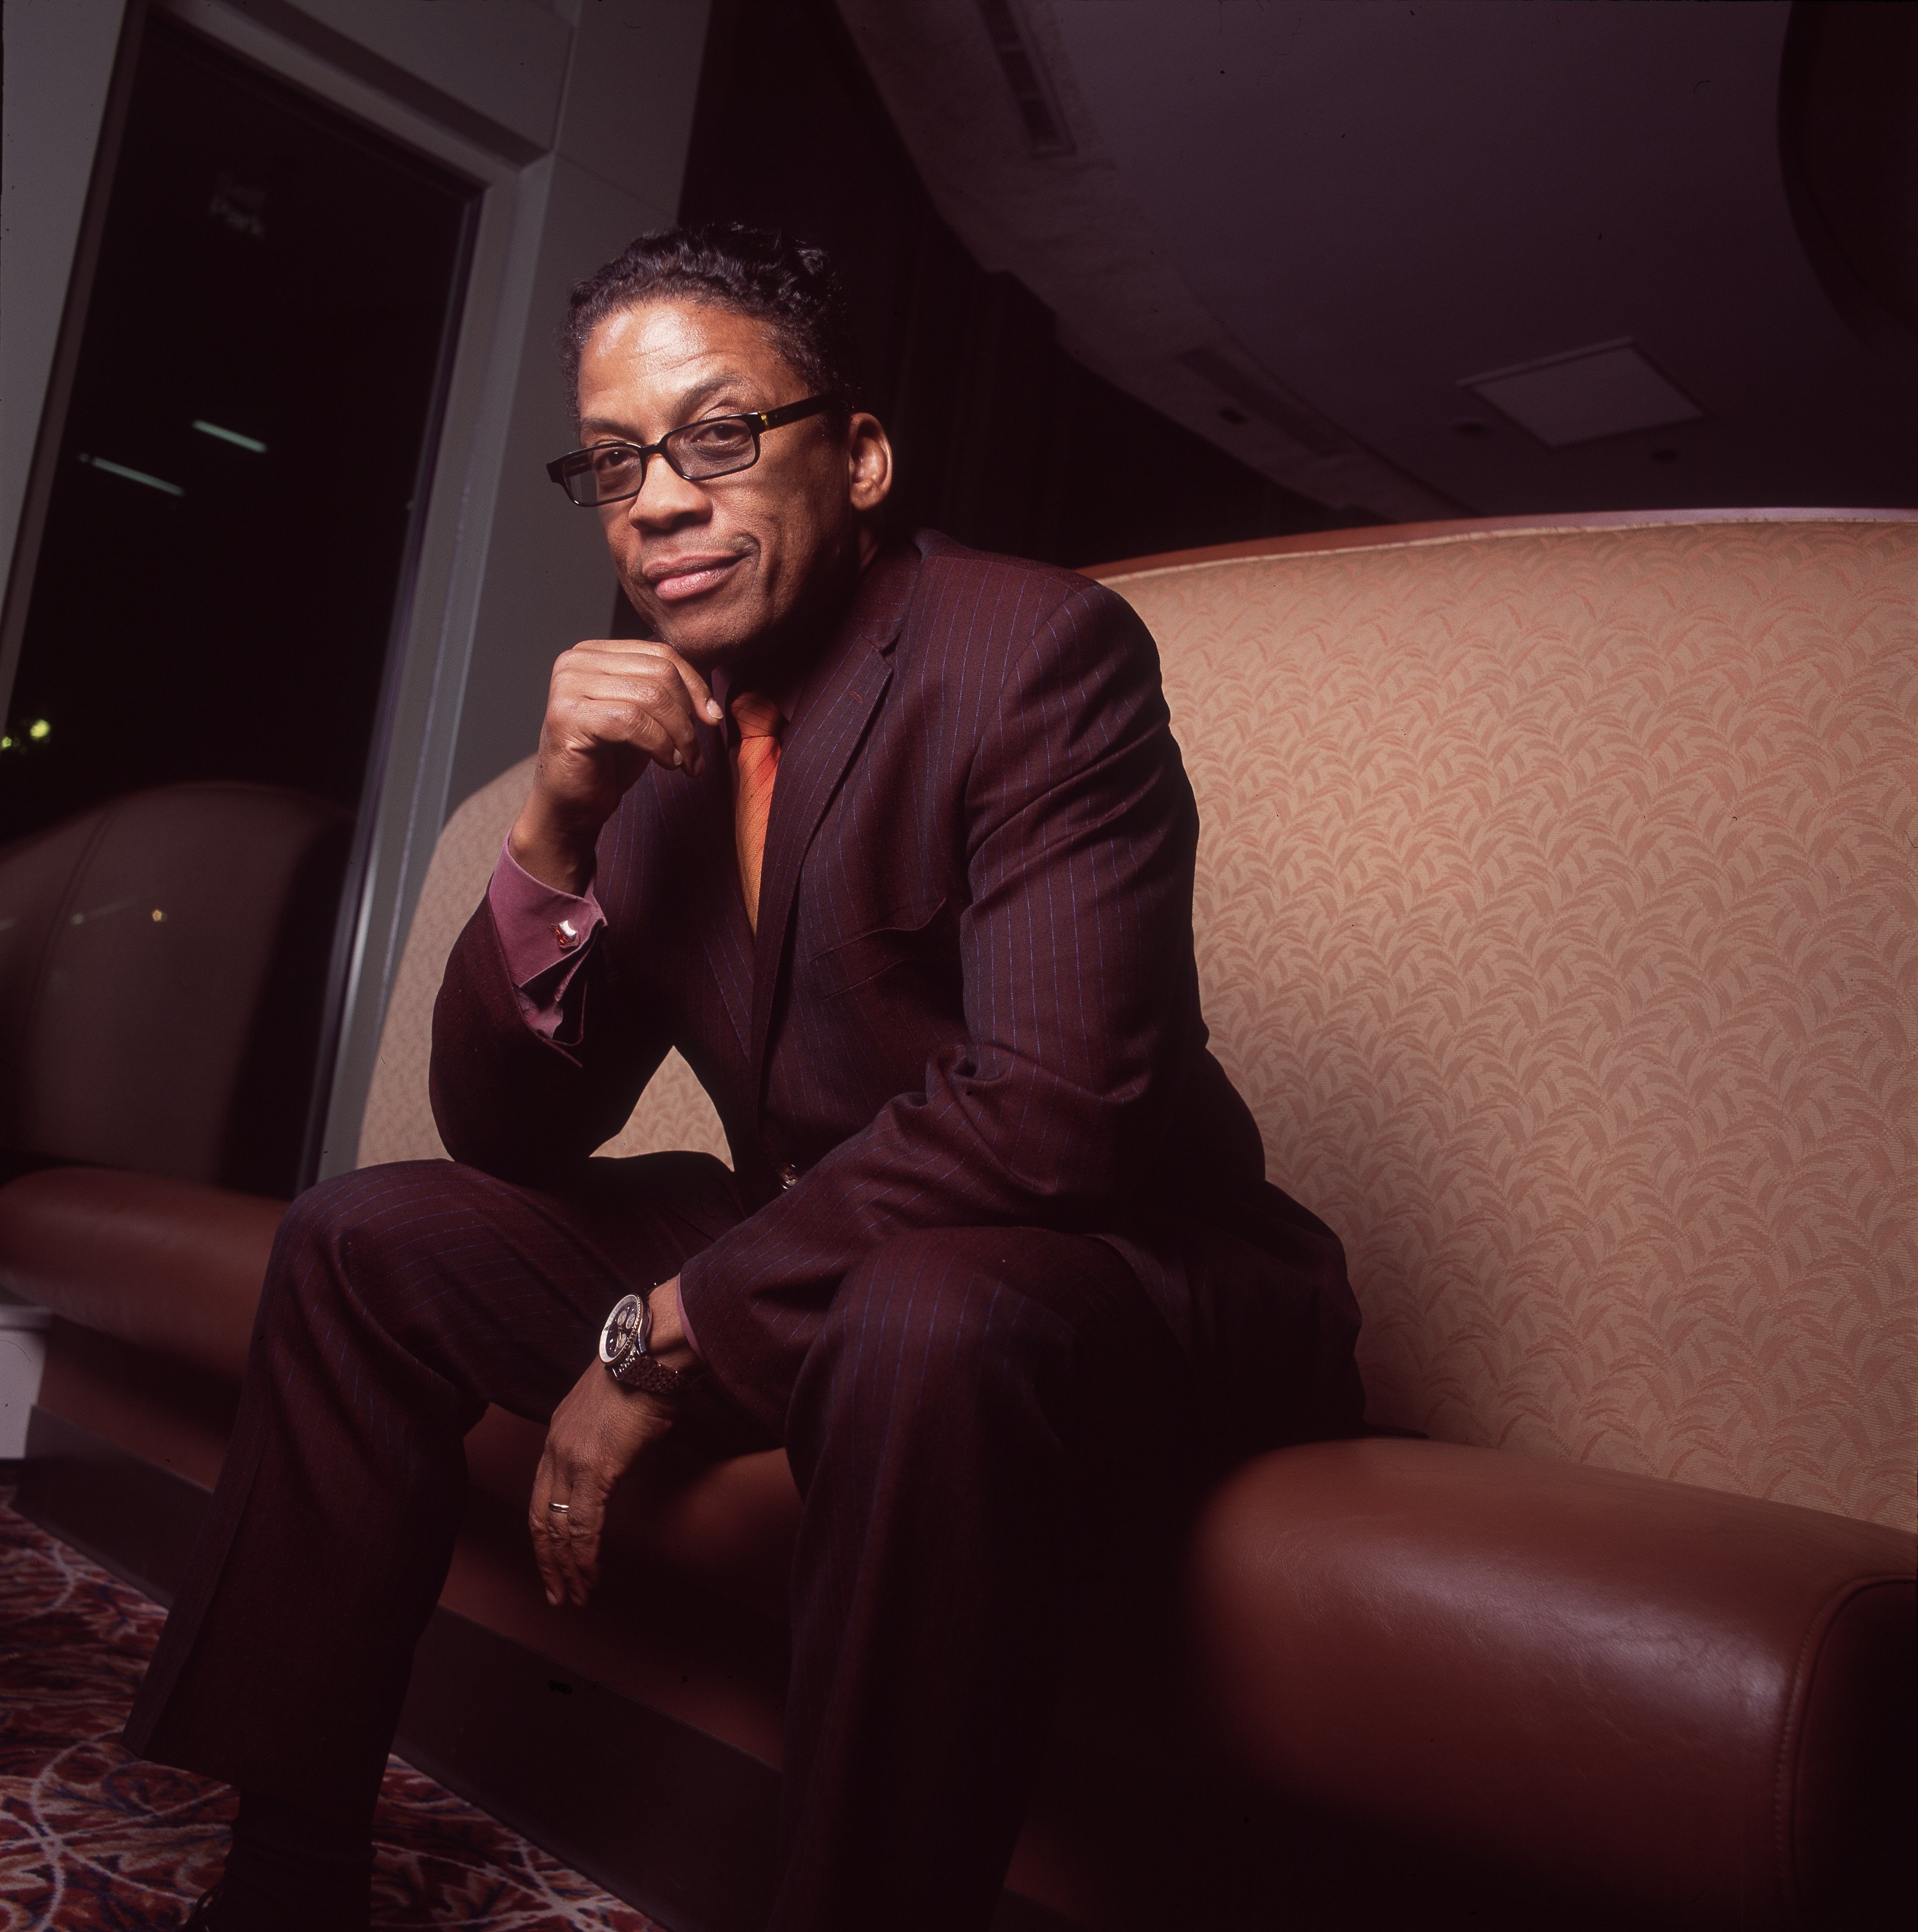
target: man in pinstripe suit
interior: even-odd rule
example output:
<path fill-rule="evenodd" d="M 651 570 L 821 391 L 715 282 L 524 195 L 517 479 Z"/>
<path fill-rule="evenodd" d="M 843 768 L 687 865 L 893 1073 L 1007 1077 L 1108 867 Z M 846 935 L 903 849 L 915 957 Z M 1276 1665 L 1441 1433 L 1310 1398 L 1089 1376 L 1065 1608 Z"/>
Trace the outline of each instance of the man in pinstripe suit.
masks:
<path fill-rule="evenodd" d="M 362 1171 L 297 1202 L 277 1247 L 239 1423 L 210 1524 L 128 1732 L 137 1747 L 238 1784 L 243 1803 L 226 1880 L 192 1922 L 223 1932 L 365 1924 L 368 1821 L 413 1647 L 443 1582 L 464 1481 L 460 1438 L 489 1400 L 551 1422 L 530 1518 L 550 1596 L 579 1604 L 593 1586 L 605 1502 L 624 1471 L 675 1427 L 785 1447 L 802 1494 L 776 1926 L 782 1932 L 984 1926 L 1016 1838 L 1073 1608 L 1115 1542 L 1204 1468 L 1256 1449 L 1355 1426 L 1354 1312 L 1337 1239 L 1265 1180 L 1257 1129 L 1206 1048 L 1190 932 L 1196 821 L 1146 633 L 1122 601 L 1075 574 L 881 532 L 891 452 L 854 395 L 842 310 L 819 254 L 749 230 L 647 236 L 575 292 L 569 340 L 582 443 L 551 472 L 602 524 L 619 578 L 655 638 L 583 643 L 555 666 L 535 783 L 487 897 L 454 950 L 435 1018 L 434 1104 L 453 1161 Z M 670 1048 L 684 1054 L 716 1102 L 734 1155 L 593 1160 Z"/>

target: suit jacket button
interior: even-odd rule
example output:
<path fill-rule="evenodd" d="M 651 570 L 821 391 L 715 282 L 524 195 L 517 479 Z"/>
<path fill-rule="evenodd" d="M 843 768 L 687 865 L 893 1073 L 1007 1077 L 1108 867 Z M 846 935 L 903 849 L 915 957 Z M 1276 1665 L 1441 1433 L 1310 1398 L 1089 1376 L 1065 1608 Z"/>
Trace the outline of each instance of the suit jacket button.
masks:
<path fill-rule="evenodd" d="M 776 1169 L 776 1177 L 782 1190 L 789 1190 L 795 1185 L 800 1177 L 800 1171 L 794 1163 L 786 1162 Z"/>

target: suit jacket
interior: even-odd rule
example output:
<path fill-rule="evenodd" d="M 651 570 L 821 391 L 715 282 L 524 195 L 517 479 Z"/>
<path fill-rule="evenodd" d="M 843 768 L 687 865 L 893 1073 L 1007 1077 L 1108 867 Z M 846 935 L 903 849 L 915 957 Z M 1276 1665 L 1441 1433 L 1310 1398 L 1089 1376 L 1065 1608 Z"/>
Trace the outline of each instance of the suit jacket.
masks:
<path fill-rule="evenodd" d="M 432 1077 L 435 1118 L 453 1156 L 513 1179 L 553 1187 L 618 1129 L 669 1047 L 680 1050 L 716 1105 L 750 1216 L 685 1267 L 680 1289 L 704 1355 L 730 1393 L 776 1433 L 812 1326 L 848 1268 L 889 1235 L 939 1226 L 1037 1226 L 1101 1236 L 1124 1256 L 1237 1424 L 1241 1445 L 1336 1431 L 1356 1421 L 1353 1309 L 1337 1238 L 1265 1180 L 1258 1128 L 1205 1045 L 1190 926 L 1198 816 L 1165 706 L 1154 641 L 1122 599 L 1073 572 L 978 554 L 929 532 L 875 560 L 806 680 L 783 746 L 768 825 L 756 938 L 738 886 L 727 751 L 710 727 L 702 776 L 649 767 L 602 832 L 595 888 L 607 920 L 583 971 L 578 1035 L 569 1046 L 541 1040 L 522 1020 L 489 910 L 483 904 L 455 946 L 435 1013 Z"/>

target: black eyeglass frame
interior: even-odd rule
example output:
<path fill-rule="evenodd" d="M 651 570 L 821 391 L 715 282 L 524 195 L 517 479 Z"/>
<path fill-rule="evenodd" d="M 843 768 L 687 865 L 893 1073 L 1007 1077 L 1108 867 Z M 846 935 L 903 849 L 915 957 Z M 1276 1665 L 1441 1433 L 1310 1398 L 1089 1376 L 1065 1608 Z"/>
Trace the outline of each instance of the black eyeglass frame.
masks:
<path fill-rule="evenodd" d="M 835 409 L 848 408 L 842 397 L 825 393 L 764 411 L 747 411 L 700 418 L 674 428 L 653 445 L 642 446 L 615 439 L 569 452 L 545 465 L 547 473 L 577 507 L 593 508 L 632 500 L 643 490 L 650 458 L 660 455 L 683 481 L 704 482 L 749 469 L 760 460 L 760 438 L 767 431 Z M 743 461 L 691 477 L 676 458 L 671 445 L 691 432 L 734 422 L 746 427 L 752 434 L 752 453 Z M 572 490 L 572 478 L 590 473 L 594 456 L 611 448 L 630 450 L 640 458 L 639 481 L 631 490 L 582 502 Z"/>

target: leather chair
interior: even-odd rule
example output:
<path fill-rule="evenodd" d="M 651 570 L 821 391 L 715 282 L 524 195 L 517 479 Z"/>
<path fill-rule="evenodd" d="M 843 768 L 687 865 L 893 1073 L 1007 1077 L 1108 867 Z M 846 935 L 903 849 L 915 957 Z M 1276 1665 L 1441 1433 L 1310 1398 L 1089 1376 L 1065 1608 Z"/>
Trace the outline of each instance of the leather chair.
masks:
<path fill-rule="evenodd" d="M 354 817 L 340 806 L 278 788 L 197 782 L 130 793 L 0 850 L 0 1160 L 94 1162 L 271 1194 L 291 1190 L 299 1166 L 342 875 Z"/>

